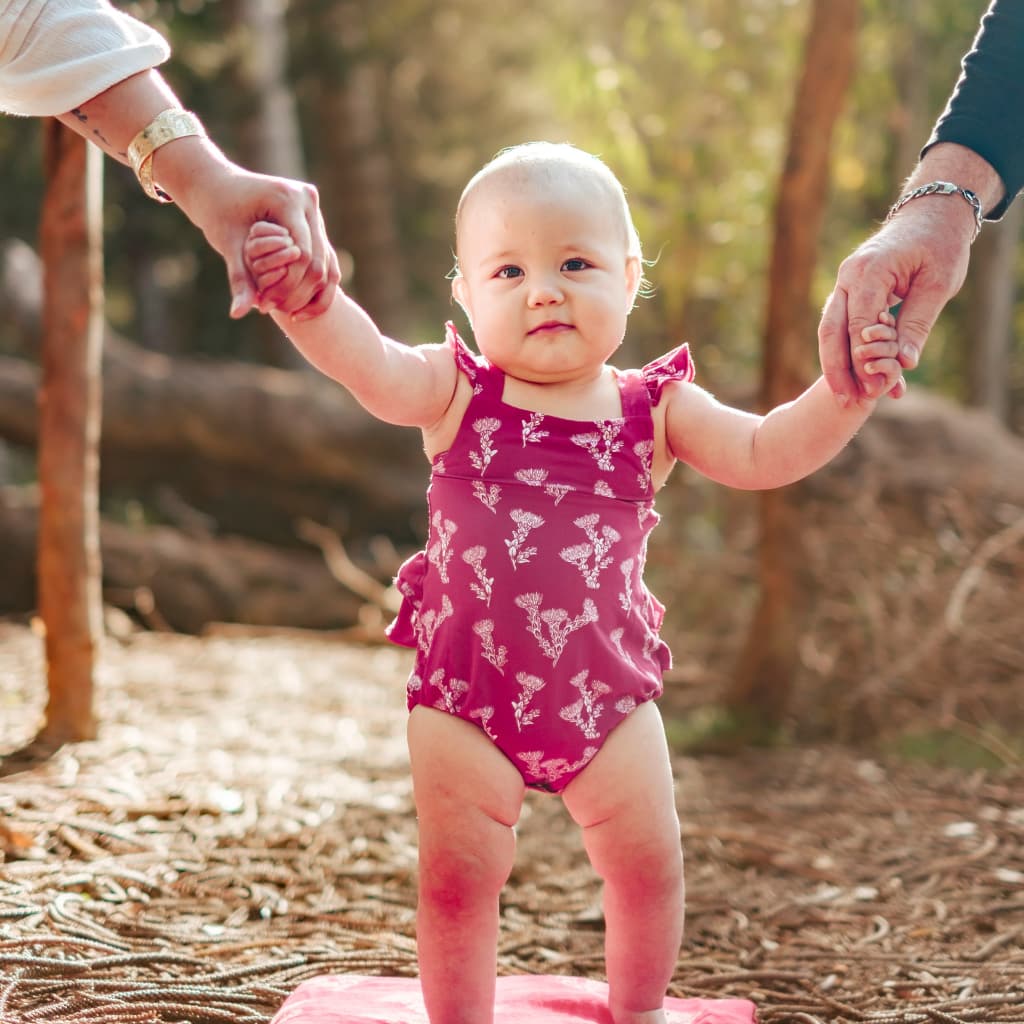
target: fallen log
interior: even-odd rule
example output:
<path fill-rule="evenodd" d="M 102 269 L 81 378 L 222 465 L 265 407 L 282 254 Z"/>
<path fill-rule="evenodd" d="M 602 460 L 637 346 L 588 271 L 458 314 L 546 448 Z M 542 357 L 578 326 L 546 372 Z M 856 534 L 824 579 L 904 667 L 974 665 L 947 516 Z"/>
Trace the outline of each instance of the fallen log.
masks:
<path fill-rule="evenodd" d="M 343 588 L 327 568 L 320 550 L 282 550 L 238 537 L 195 536 L 164 526 L 138 528 L 103 521 L 100 534 L 103 569 L 103 595 L 105 603 L 121 608 L 149 626 L 198 634 L 210 622 L 229 622 L 260 626 L 276 625 L 320 629 L 340 629 L 359 623 L 364 601 Z M 25 613 L 36 607 L 35 548 L 37 505 L 34 495 L 23 489 L 0 487 L 0 614 Z"/>
<path fill-rule="evenodd" d="M 173 358 L 141 348 L 108 327 L 104 336 L 101 489 L 104 495 L 136 497 L 149 506 L 158 493 L 169 491 L 214 519 L 226 531 L 280 543 L 295 543 L 294 524 L 300 517 L 327 524 L 346 536 L 385 532 L 403 540 L 422 535 L 427 468 L 417 431 L 386 425 L 366 414 L 343 388 L 314 372 L 282 370 L 253 364 L 195 358 Z M 40 280 L 39 261 L 28 246 L 8 242 L 0 247 L 0 302 L 9 315 L 5 335 L 8 355 L 0 356 L 0 438 L 33 449 L 37 439 L 37 417 Z"/>
<path fill-rule="evenodd" d="M 101 487 L 106 495 L 128 492 L 144 498 L 146 490 L 168 487 L 213 517 L 227 530 L 283 543 L 293 538 L 292 524 L 299 516 L 330 523 L 347 534 L 383 531 L 411 539 L 423 514 L 427 467 L 416 432 L 383 424 L 366 414 L 340 386 L 311 374 L 243 364 L 171 358 L 145 351 L 121 339 L 107 339 L 103 375 L 104 399 L 101 447 Z M 0 357 L 0 437 L 20 446 L 36 446 L 39 369 L 25 360 Z"/>

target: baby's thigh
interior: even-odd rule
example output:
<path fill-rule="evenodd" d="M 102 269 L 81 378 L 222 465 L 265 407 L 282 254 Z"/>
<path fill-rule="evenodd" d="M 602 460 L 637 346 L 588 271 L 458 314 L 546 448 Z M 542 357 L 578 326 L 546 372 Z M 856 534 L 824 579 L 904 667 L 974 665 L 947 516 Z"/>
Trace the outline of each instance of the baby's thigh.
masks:
<path fill-rule="evenodd" d="M 480 728 L 446 712 L 418 705 L 411 711 L 408 724 L 408 741 L 417 814 L 422 827 L 437 824 L 450 834 L 464 827 L 468 829 L 485 819 L 507 827 L 513 826 L 519 818 L 525 787 L 521 774 Z"/>
<path fill-rule="evenodd" d="M 673 859 L 680 848 L 679 828 L 670 756 L 660 713 L 653 701 L 641 705 L 611 732 L 596 757 L 563 792 L 563 799 L 571 816 L 584 829 L 584 839 L 595 868 L 604 875 L 606 869 L 614 871 L 618 861 Z"/>

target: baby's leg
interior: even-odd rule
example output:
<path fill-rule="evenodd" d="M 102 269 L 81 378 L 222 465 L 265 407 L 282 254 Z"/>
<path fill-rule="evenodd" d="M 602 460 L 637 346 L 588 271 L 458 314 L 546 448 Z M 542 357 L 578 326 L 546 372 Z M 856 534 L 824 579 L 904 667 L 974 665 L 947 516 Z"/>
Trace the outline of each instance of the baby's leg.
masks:
<path fill-rule="evenodd" d="M 419 895 L 417 939 L 422 988 L 430 1024 L 489 1024 L 493 1021 L 500 891 L 513 866 L 515 842 L 513 827 L 519 816 L 525 788 L 521 775 L 479 728 L 444 712 L 418 706 L 409 714 L 408 737 L 419 829 Z"/>
<path fill-rule="evenodd" d="M 605 882 L 606 964 L 610 993 L 610 1008 L 615 1024 L 664 1024 L 663 1000 L 677 961 L 683 928 L 683 863 L 670 760 L 661 717 L 654 703 L 642 704 L 610 734 L 598 755 L 562 793 L 567 809 L 581 828 L 591 863 Z"/>

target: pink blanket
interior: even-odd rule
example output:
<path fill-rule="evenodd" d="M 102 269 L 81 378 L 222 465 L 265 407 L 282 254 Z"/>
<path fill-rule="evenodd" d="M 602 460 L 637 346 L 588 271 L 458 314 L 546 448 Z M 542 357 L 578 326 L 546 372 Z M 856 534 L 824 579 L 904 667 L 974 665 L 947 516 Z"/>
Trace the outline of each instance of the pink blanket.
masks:
<path fill-rule="evenodd" d="M 340 975 L 319 977 L 300 984 L 275 1015 L 271 1024 L 428 1024 L 418 979 Z M 597 981 L 567 977 L 525 975 L 498 978 L 495 1024 L 612 1024 L 607 1009 L 607 985 Z M 669 1024 L 756 1024 L 754 1004 L 744 999 L 666 999 L 665 1003 Z"/>

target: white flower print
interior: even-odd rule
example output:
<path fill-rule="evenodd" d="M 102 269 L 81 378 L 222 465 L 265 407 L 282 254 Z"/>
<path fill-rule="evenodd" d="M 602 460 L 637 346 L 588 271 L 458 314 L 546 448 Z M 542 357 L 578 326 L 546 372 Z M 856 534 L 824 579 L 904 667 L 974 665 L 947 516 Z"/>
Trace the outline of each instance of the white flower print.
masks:
<path fill-rule="evenodd" d="M 469 685 L 466 681 L 454 678 L 445 681 L 443 669 L 438 669 L 431 675 L 430 684 L 441 692 L 433 707 L 456 715 L 460 709 L 461 703 L 469 689 Z"/>
<path fill-rule="evenodd" d="M 467 549 L 462 555 L 462 559 L 473 569 L 478 582 L 470 582 L 469 586 L 475 596 L 489 606 L 492 594 L 494 578 L 487 575 L 483 566 L 483 561 L 488 551 L 485 546 L 479 545 Z"/>
<path fill-rule="evenodd" d="M 486 417 L 474 421 L 471 428 L 480 435 L 480 451 L 469 451 L 469 458 L 474 467 L 483 475 L 497 450 L 492 444 L 492 435 L 501 425 L 498 419 L 491 417 Z"/>
<path fill-rule="evenodd" d="M 475 709 L 470 712 L 470 719 L 479 720 L 480 726 L 493 742 L 497 742 L 498 738 L 490 727 L 490 721 L 494 714 L 494 710 L 493 706 L 488 706 Z"/>
<path fill-rule="evenodd" d="M 588 450 L 597 463 L 599 469 L 606 472 L 613 471 L 612 455 L 621 449 L 623 442 L 616 440 L 624 425 L 625 420 L 621 418 L 601 421 L 596 424 L 599 431 L 575 435 L 571 437 L 572 442 Z"/>
<path fill-rule="evenodd" d="M 597 495 L 611 498 L 615 498 L 615 494 L 609 483 L 602 478 L 597 481 L 594 486 L 594 494 Z"/>
<path fill-rule="evenodd" d="M 522 446 L 525 448 L 528 443 L 538 443 L 544 438 L 549 436 L 549 432 L 538 429 L 544 418 L 544 414 L 537 412 L 532 412 L 528 420 L 523 420 L 522 433 Z"/>
<path fill-rule="evenodd" d="M 538 527 L 544 525 L 545 520 L 540 515 L 521 509 L 513 509 L 510 513 L 510 517 L 516 525 L 516 529 L 511 537 L 504 540 L 511 561 L 514 569 L 521 565 L 527 564 L 537 552 L 536 546 L 524 546 L 529 534 Z"/>
<path fill-rule="evenodd" d="M 649 518 L 653 517 L 653 522 L 651 528 L 660 521 L 660 517 L 650 504 L 637 504 L 637 512 L 638 524 L 642 529 L 646 527 L 647 522 Z"/>
<path fill-rule="evenodd" d="M 396 586 L 400 594 L 412 604 L 414 612 L 418 613 L 422 604 L 422 595 L 420 590 L 403 579 L 396 579 Z"/>
<path fill-rule="evenodd" d="M 501 489 L 500 485 L 494 484 L 487 487 L 482 480 L 475 480 L 473 483 L 473 494 L 492 513 L 496 514 L 496 506 L 500 499 Z"/>
<path fill-rule="evenodd" d="M 443 622 L 452 616 L 454 610 L 450 598 L 444 593 L 440 611 L 433 608 L 419 614 L 414 622 L 414 628 L 417 638 L 418 649 L 427 654 L 432 646 L 437 631 Z"/>
<path fill-rule="evenodd" d="M 630 612 L 632 605 L 632 572 L 634 564 L 634 558 L 630 557 L 620 563 L 619 567 L 623 575 L 624 585 L 623 591 L 619 595 L 619 603 L 623 611 Z"/>
<path fill-rule="evenodd" d="M 613 560 L 608 553 L 613 544 L 621 539 L 621 535 L 612 527 L 608 525 L 601 526 L 598 534 L 600 517 L 596 512 L 573 520 L 574 524 L 586 533 L 590 542 L 571 546 L 560 550 L 560 558 L 578 567 L 589 589 L 599 589 L 599 575 Z"/>
<path fill-rule="evenodd" d="M 494 621 L 490 619 L 486 619 L 475 622 L 472 628 L 481 641 L 483 657 L 497 669 L 502 675 L 507 661 L 507 648 L 502 645 L 496 646 L 494 642 Z"/>
<path fill-rule="evenodd" d="M 548 473 L 547 469 L 535 468 L 516 470 L 515 475 L 516 479 L 525 484 L 532 486 L 541 486 L 546 480 Z"/>
<path fill-rule="evenodd" d="M 445 458 L 443 454 L 436 457 L 433 464 L 433 472 L 440 474 L 444 474 L 446 471 Z"/>
<path fill-rule="evenodd" d="M 623 643 L 623 639 L 625 631 L 623 627 L 618 627 L 609 633 L 609 638 L 624 661 L 635 667 L 635 663 L 630 655 L 624 648 Z"/>
<path fill-rule="evenodd" d="M 588 745 L 584 750 L 580 759 L 573 764 L 564 758 L 542 760 L 545 755 L 545 751 L 532 751 L 518 754 L 519 759 L 525 763 L 528 772 L 532 775 L 549 783 L 553 784 L 566 775 L 578 772 L 590 762 L 598 751 L 597 747 Z"/>
<path fill-rule="evenodd" d="M 422 678 L 414 672 L 410 677 L 407 683 L 407 695 L 410 699 L 416 694 L 421 691 L 423 684 Z"/>
<path fill-rule="evenodd" d="M 652 656 L 659 645 L 659 637 L 653 631 L 648 630 L 644 638 L 642 651 L 643 655 L 653 661 L 657 660 Z"/>
<path fill-rule="evenodd" d="M 637 474 L 637 481 L 640 487 L 645 490 L 651 485 L 652 464 L 654 445 L 653 440 L 644 440 L 636 443 L 633 447 L 634 453 L 639 457 L 642 467 L 641 472 Z"/>
<path fill-rule="evenodd" d="M 621 698 L 615 705 L 615 710 L 624 715 L 628 715 L 636 709 L 637 705 L 636 699 L 632 695 Z"/>
<path fill-rule="evenodd" d="M 596 725 L 604 710 L 604 704 L 599 701 L 600 697 L 612 692 L 610 685 L 595 679 L 588 687 L 587 678 L 590 670 L 584 669 L 570 680 L 570 685 L 579 690 L 581 695 L 580 700 L 561 709 L 558 715 L 564 720 L 578 726 L 587 739 L 597 739 L 600 735 Z"/>
<path fill-rule="evenodd" d="M 514 600 L 516 605 L 526 612 L 528 623 L 527 628 L 537 641 L 543 654 L 552 660 L 553 665 L 557 663 L 571 635 L 588 624 L 598 621 L 598 613 L 595 603 L 589 598 L 584 599 L 582 612 L 571 620 L 566 609 L 556 608 L 542 609 L 543 594 L 539 593 L 528 593 L 517 596 Z"/>
<path fill-rule="evenodd" d="M 557 506 L 565 496 L 568 493 L 574 489 L 571 485 L 561 484 L 547 484 L 544 489 L 546 494 L 555 498 L 554 505 Z"/>
<path fill-rule="evenodd" d="M 512 702 L 516 724 L 519 732 L 534 722 L 540 715 L 539 709 L 526 710 L 534 695 L 545 686 L 545 682 L 540 677 L 524 672 L 520 672 L 515 676 L 520 685 L 520 693 L 518 699 Z"/>
<path fill-rule="evenodd" d="M 446 584 L 450 582 L 447 570 L 448 564 L 452 556 L 451 539 L 458 528 L 454 522 L 444 518 L 440 509 L 435 512 L 431 522 L 436 539 L 427 551 L 428 560 L 437 568 L 441 580 Z"/>

